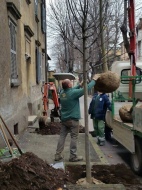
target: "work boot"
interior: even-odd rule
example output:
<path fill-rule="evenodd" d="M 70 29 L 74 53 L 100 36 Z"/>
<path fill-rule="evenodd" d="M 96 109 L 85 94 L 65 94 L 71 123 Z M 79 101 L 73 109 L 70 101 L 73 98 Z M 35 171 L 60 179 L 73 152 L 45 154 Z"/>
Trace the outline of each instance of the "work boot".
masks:
<path fill-rule="evenodd" d="M 97 139 L 97 144 L 100 145 L 100 141 L 101 140 Z"/>
<path fill-rule="evenodd" d="M 105 138 L 103 137 L 99 137 L 98 139 L 98 143 L 97 144 L 101 146 L 104 146 L 105 144 Z"/>
<path fill-rule="evenodd" d="M 100 145 L 100 140 L 98 135 L 97 138 L 97 144 Z"/>
<path fill-rule="evenodd" d="M 55 154 L 55 159 L 53 160 L 58 161 L 59 161 L 63 159 L 63 155 L 59 154 Z"/>
<path fill-rule="evenodd" d="M 83 157 L 81 156 L 75 156 L 77 157 L 70 158 L 69 161 L 72 162 L 76 162 L 84 160 L 83 159 Z"/>

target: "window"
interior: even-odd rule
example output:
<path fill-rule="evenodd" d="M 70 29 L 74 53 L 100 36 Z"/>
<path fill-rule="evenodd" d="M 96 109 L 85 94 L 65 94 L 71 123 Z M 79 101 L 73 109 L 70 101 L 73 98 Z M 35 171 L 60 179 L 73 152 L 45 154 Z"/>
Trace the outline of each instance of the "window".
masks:
<path fill-rule="evenodd" d="M 11 47 L 10 51 L 11 55 L 11 79 L 13 82 L 18 78 L 17 67 L 17 61 L 15 60 L 17 60 L 16 56 L 17 58 L 16 45 L 16 26 L 12 20 L 9 21 L 10 33 Z"/>
<path fill-rule="evenodd" d="M 24 26 L 25 34 L 25 55 L 26 61 L 29 61 L 31 58 L 31 38 L 34 34 L 31 28 L 29 27 L 31 26 L 26 25 Z"/>
<path fill-rule="evenodd" d="M 10 72 L 11 86 L 11 87 L 15 87 L 20 85 L 20 82 L 18 78 L 18 74 L 17 59 L 17 48 L 18 50 L 17 44 L 18 46 L 17 42 L 17 38 L 18 36 L 17 32 L 18 24 L 17 19 L 18 21 L 21 17 L 21 15 L 19 11 L 13 2 L 7 2 L 7 6 L 9 22 L 9 31 L 10 41 L 10 45 L 9 49 L 11 56 Z"/>
<path fill-rule="evenodd" d="M 34 0 L 35 4 L 34 2 L 35 6 L 35 19 L 37 23 L 39 22 L 38 13 L 38 1 L 40 0 Z"/>
<path fill-rule="evenodd" d="M 34 0 L 35 2 L 35 14 L 37 17 L 38 13 L 38 0 Z"/>
<path fill-rule="evenodd" d="M 31 44 L 30 40 L 26 37 L 25 42 L 25 53 L 29 55 L 31 55 Z"/>
<path fill-rule="evenodd" d="M 43 1 L 41 5 L 41 28 L 43 33 L 46 33 L 46 15 L 45 2 Z"/>
<path fill-rule="evenodd" d="M 41 75 L 41 80 L 44 81 L 45 81 L 45 53 L 42 53 L 41 67 L 41 72 L 42 70 Z"/>
<path fill-rule="evenodd" d="M 127 76 L 131 76 L 131 70 L 129 69 L 124 69 L 121 71 L 121 75 L 122 79 L 121 77 L 121 83 L 124 84 L 129 84 L 130 78 Z M 136 71 L 136 76 L 140 76 L 141 74 L 141 70 L 137 68 Z M 136 84 L 137 84 L 141 82 L 141 78 L 136 78 L 136 82 L 135 80 Z"/>
<path fill-rule="evenodd" d="M 36 83 L 39 84 L 40 84 L 41 78 L 41 53 L 39 52 L 39 48 L 36 48 Z"/>
<path fill-rule="evenodd" d="M 138 41 L 138 57 L 141 58 L 141 41 Z"/>

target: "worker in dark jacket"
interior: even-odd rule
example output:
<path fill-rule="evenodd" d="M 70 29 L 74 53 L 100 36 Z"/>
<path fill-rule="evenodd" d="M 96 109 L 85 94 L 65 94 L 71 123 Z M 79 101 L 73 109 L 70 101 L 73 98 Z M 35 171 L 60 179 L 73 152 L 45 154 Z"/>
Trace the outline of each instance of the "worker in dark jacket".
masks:
<path fill-rule="evenodd" d="M 63 89 L 60 94 L 61 112 L 61 117 L 62 125 L 59 139 L 55 156 L 55 161 L 58 161 L 62 159 L 63 157 L 62 153 L 64 149 L 65 140 L 68 133 L 70 132 L 71 139 L 70 146 L 70 156 L 69 161 L 74 162 L 83 160 L 82 156 L 77 156 L 77 142 L 79 130 L 79 121 L 81 117 L 80 111 L 79 98 L 84 95 L 84 89 L 79 85 L 72 87 L 72 84 L 70 80 L 69 79 L 65 79 L 62 83 L 62 87 Z M 101 75 L 97 74 L 93 77 L 93 79 L 88 85 L 88 90 L 95 86 L 96 81 L 99 77 Z"/>
<path fill-rule="evenodd" d="M 95 132 L 98 139 L 98 143 L 101 147 L 102 146 L 105 144 L 105 136 L 104 132 L 105 128 L 105 117 L 107 109 L 111 110 L 111 104 L 108 97 L 105 93 L 97 92 L 99 93 L 95 93 L 90 104 L 89 109 L 89 114 L 91 114 L 91 119 L 93 119 L 93 123 Z"/>

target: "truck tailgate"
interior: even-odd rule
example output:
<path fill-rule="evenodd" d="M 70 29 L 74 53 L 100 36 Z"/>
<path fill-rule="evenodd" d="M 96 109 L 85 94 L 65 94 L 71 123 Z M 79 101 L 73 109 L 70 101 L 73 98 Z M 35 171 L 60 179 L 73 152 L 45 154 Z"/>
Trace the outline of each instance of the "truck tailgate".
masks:
<path fill-rule="evenodd" d="M 134 137 L 133 132 L 133 124 L 131 123 L 123 123 L 120 119 L 116 118 L 114 118 L 113 121 L 113 134 L 114 138 L 126 148 L 132 153 L 136 152 L 135 151 Z"/>

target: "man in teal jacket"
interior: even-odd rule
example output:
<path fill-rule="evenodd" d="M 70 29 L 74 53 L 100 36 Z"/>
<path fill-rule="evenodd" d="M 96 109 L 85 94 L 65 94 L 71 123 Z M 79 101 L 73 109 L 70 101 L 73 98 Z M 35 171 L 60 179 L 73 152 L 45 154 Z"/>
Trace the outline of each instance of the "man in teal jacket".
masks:
<path fill-rule="evenodd" d="M 79 85 L 72 87 L 72 84 L 70 80 L 69 79 L 65 79 L 62 83 L 62 87 L 63 89 L 60 94 L 61 112 L 61 117 L 62 125 L 59 139 L 55 156 L 55 161 L 58 161 L 62 159 L 63 158 L 62 153 L 64 149 L 65 140 L 68 133 L 70 132 L 71 137 L 70 148 L 70 156 L 69 161 L 71 162 L 75 162 L 83 160 L 84 159 L 80 156 L 77 156 L 77 144 L 79 129 L 79 119 L 81 118 L 80 109 L 79 98 L 84 95 L 84 89 Z M 93 77 L 93 79 L 88 85 L 88 90 L 90 90 L 94 86 L 96 82 L 95 82 L 100 76 L 101 75 L 97 74 Z"/>

